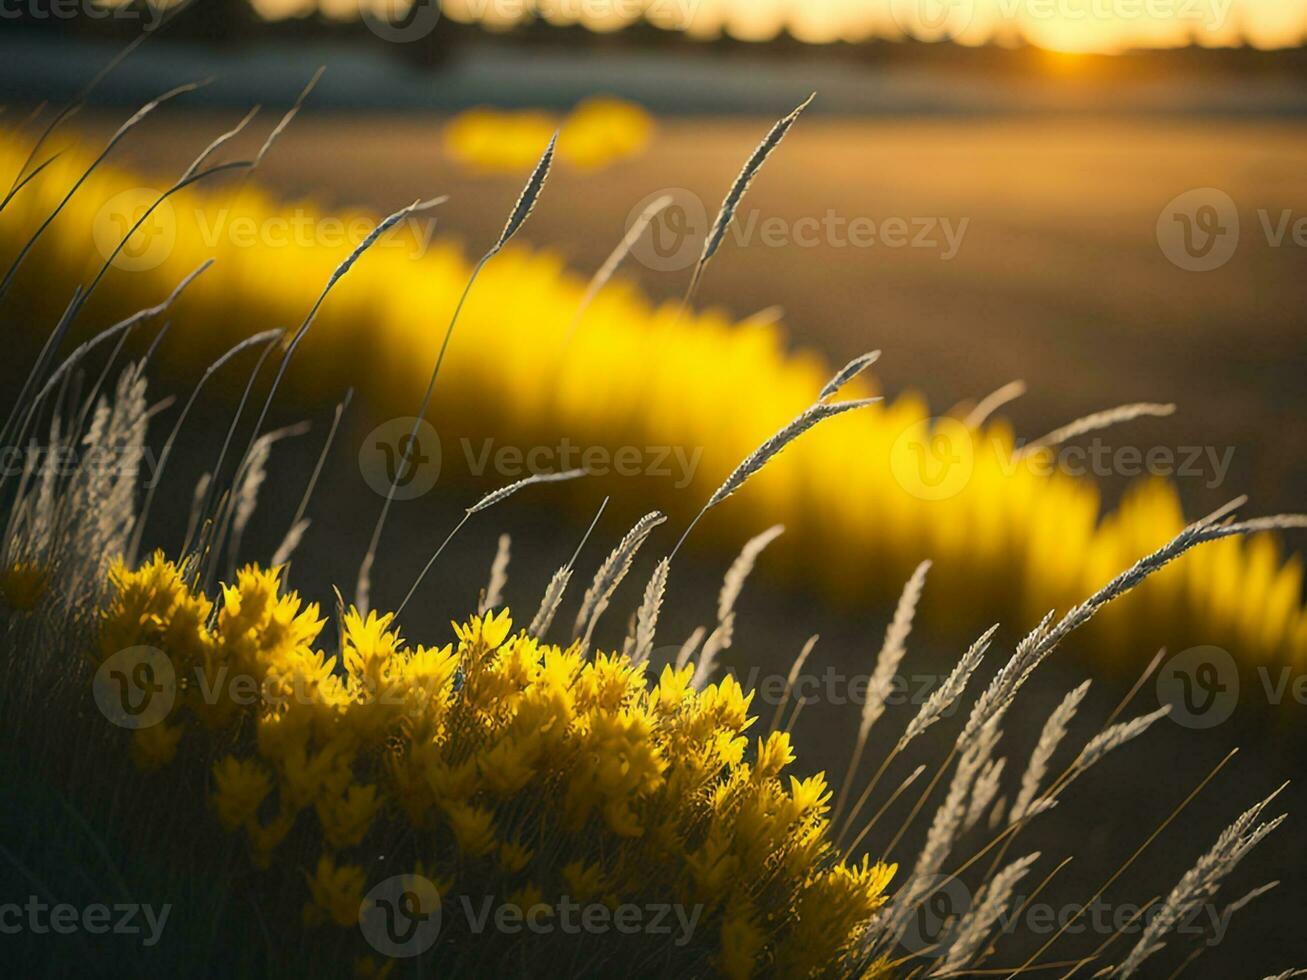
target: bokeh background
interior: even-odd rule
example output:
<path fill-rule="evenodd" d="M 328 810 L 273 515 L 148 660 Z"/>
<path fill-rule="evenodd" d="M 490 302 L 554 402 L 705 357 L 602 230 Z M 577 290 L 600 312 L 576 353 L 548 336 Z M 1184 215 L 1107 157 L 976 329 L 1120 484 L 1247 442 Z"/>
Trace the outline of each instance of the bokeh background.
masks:
<path fill-rule="evenodd" d="M 1105 406 L 1134 401 L 1176 402 L 1176 417 L 1131 424 L 1128 445 L 1211 448 L 1228 466 L 1176 481 L 1187 513 L 1195 516 L 1248 492 L 1258 513 L 1303 509 L 1307 472 L 1307 336 L 1302 315 L 1307 294 L 1307 3 L 1302 0 L 1059 0 L 853 0 L 447 1 L 441 8 L 359 0 L 198 0 L 188 8 L 28 3 L 8 5 L 0 25 L 0 85 L 9 126 L 45 101 L 60 106 L 141 30 L 158 30 L 94 92 L 67 131 L 98 145 L 137 106 L 179 82 L 212 76 L 210 85 L 156 114 L 116 151 L 114 162 L 168 180 L 254 103 L 287 107 L 320 64 L 327 73 L 253 179 L 278 197 L 332 212 L 388 212 L 416 198 L 448 193 L 435 232 L 477 254 L 497 235 L 545 134 L 595 96 L 620 100 L 638 116 L 618 146 L 576 165 L 560 165 L 522 235 L 584 276 L 598 268 L 648 199 L 672 191 L 681 217 L 658 232 L 702 234 L 727 186 L 767 126 L 814 90 L 819 96 L 749 191 L 746 214 L 759 225 L 728 237 L 695 301 L 734 317 L 783 322 L 787 347 L 838 363 L 871 347 L 886 351 L 875 373 L 885 392 L 918 389 L 939 412 L 1021 378 L 1030 390 L 1002 412 L 1028 437 Z M 1231 746 L 1244 749 L 1195 807 L 1112 891 L 1138 900 L 1171 883 L 1244 804 L 1298 773 L 1307 708 L 1252 697 L 1210 730 L 1165 724 L 1071 793 L 1033 843 L 1076 858 L 1053 891 L 1063 903 L 1085 899 Z M 822 634 L 812 662 L 850 674 L 869 670 L 891 606 L 839 598 L 765 559 L 743 595 L 735 646 L 724 659 L 738 674 L 783 672 L 808 635 Z M 532 609 L 551 571 L 572 551 L 601 493 L 582 508 L 558 506 L 546 491 L 506 506 L 451 544 L 405 624 L 412 636 L 437 634 L 474 602 L 502 530 L 513 534 L 508 600 Z M 352 581 L 380 500 L 359 475 L 358 446 L 390 409 L 363 395 L 352 406 L 320 486 L 294 584 L 317 599 Z M 1284 880 L 1191 968 L 1194 976 L 1263 976 L 1307 958 L 1296 920 L 1304 895 L 1301 817 L 1231 883 L 1229 899 L 1273 876 Z M 1047 708 L 1089 671 L 1097 677 L 1082 735 L 1114 705 L 1155 650 L 1068 653 L 1047 665 L 1008 755 L 1021 760 Z M 431 494 L 398 508 L 376 591 L 399 595 L 469 499 L 490 488 L 450 473 Z M 246 545 L 251 556 L 276 547 L 341 388 L 333 374 L 316 400 L 280 407 L 284 421 L 311 416 L 316 434 L 283 444 Z M 674 644 L 709 617 L 729 551 L 699 549 L 677 569 L 661 631 Z M 797 721 L 803 766 L 840 772 L 856 727 L 856 707 L 815 703 Z M 824 218 L 929 225 L 931 242 L 851 245 L 846 234 L 798 241 L 798 222 Z M 679 302 L 690 269 L 637 250 L 618 276 L 655 301 Z M 176 469 L 198 475 L 230 417 L 231 398 L 202 403 L 180 446 Z M 907 674 L 945 673 L 960 651 L 951 625 L 926 619 L 914 632 Z M 180 494 L 159 504 L 155 544 L 179 541 L 189 502 Z M 44 334 L 6 338 L 8 386 Z M 1110 505 L 1133 479 L 1110 470 L 1096 477 Z M 588 548 L 593 564 L 625 528 L 609 521 Z M 1195 240 L 1176 246 L 1176 210 L 1191 209 Z M 1032 623 L 1004 623 L 996 660 Z M 769 241 L 761 223 L 778 219 L 789 232 Z M 1158 703 L 1149 683 L 1134 706 L 1144 712 Z M 188 382 L 162 377 L 155 388 L 184 393 Z M 215 354 L 226 345 L 197 336 L 185 340 Z M 1307 797 L 1291 788 L 1290 809 L 1307 813 Z M 897 857 L 911 859 L 920 841 L 910 834 Z M 1065 943 L 1071 956 L 1105 936 Z M 607 624 L 619 641 L 626 607 Z M 1098 674 L 1106 657 L 1130 669 Z M 643 582 L 651 556 L 627 583 Z"/>

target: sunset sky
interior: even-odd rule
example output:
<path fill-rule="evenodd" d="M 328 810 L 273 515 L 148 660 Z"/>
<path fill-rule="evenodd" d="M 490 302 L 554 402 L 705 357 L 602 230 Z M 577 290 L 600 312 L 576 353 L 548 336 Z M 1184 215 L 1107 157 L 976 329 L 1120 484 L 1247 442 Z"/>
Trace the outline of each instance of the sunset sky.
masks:
<path fill-rule="evenodd" d="M 657 25 L 705 38 L 727 35 L 741 40 L 768 41 L 785 32 L 800 40 L 813 43 L 901 37 L 905 32 L 928 38 L 953 38 L 965 44 L 1011 41 L 1023 36 L 1040 46 L 1065 51 L 1111 51 L 1134 47 L 1165 47 L 1185 44 L 1191 39 L 1208 46 L 1234 45 L 1242 39 L 1263 48 L 1297 46 L 1307 35 L 1307 0 L 442 0 L 444 14 L 460 22 L 480 22 L 489 27 L 510 27 L 536 12 L 559 25 L 580 23 L 596 31 L 618 30 L 642 15 Z M 268 19 L 302 15 L 317 7 L 326 15 L 342 19 L 357 18 L 361 4 L 398 18 L 413 0 L 251 0 Z"/>

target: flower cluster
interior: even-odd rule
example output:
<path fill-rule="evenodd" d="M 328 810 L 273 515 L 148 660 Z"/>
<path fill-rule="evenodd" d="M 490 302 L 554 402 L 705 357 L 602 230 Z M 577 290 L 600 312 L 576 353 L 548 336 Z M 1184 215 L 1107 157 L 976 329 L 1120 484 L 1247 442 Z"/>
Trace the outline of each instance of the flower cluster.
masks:
<path fill-rule="evenodd" d="M 37 605 L 45 591 L 49 572 L 39 563 L 28 561 L 16 561 L 0 570 L 0 597 L 11 610 L 21 612 L 33 610 Z"/>
<path fill-rule="evenodd" d="M 375 855 L 406 839 L 410 872 L 431 878 L 447 903 L 462 895 L 495 895 L 523 907 L 566 897 L 609 904 L 652 900 L 702 907 L 714 967 L 734 978 L 765 971 L 787 976 L 818 975 L 840 960 L 880 904 L 893 867 L 840 864 L 829 833 L 825 776 L 781 778 L 794 756 L 786 732 L 749 739 L 751 696 L 731 677 L 696 691 L 692 664 L 650 678 L 626 657 L 549 645 L 513 628 L 508 610 L 485 613 L 455 627 L 456 640 L 442 647 L 409 646 L 389 615 L 342 613 L 338 656 L 314 648 L 324 624 L 317 607 L 280 588 L 279 571 L 245 567 L 222 592 L 220 608 L 189 585 L 181 568 L 158 554 L 136 571 L 119 564 L 112 572 L 113 597 L 101 620 L 99 655 L 145 645 L 166 654 L 177 678 L 177 695 L 164 721 L 133 733 L 135 761 L 149 770 L 223 747 L 211 774 L 211 806 L 223 827 L 245 835 L 255 865 L 275 868 L 288 836 L 308 835 L 320 855 L 307 884 L 306 921 L 355 925 Z M 237 697 L 242 683 L 259 697 Z"/>

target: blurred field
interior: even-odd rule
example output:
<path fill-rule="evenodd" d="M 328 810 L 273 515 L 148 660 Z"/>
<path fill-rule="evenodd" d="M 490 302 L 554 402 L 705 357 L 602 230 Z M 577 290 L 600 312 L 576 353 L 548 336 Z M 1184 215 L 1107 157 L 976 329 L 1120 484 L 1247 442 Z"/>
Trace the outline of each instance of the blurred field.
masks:
<path fill-rule="evenodd" d="M 836 360 L 875 346 L 886 350 L 877 371 L 888 389 L 921 388 L 939 411 L 1023 377 L 1032 391 L 1007 411 L 1031 438 L 1101 406 L 1142 399 L 1178 401 L 1180 415 L 1108 436 L 1112 445 L 1236 447 L 1232 468 L 1220 487 L 1204 477 L 1178 480 L 1192 514 L 1249 491 L 1257 514 L 1307 506 L 1307 412 L 1304 249 L 1266 245 L 1257 211 L 1307 217 L 1307 127 L 1299 123 L 1018 119 L 844 122 L 816 117 L 804 120 L 749 192 L 758 220 L 824 217 L 969 220 L 961 247 L 950 261 L 930 248 L 769 246 L 728 241 L 714 262 L 699 298 L 744 315 L 777 303 L 797 345 L 817 347 Z M 1110 895 L 1114 899 L 1169 885 L 1245 803 L 1290 775 L 1303 740 L 1301 707 L 1270 708 L 1251 704 L 1214 731 L 1194 732 L 1169 723 L 1113 761 L 1064 803 L 1039 846 L 1077 856 L 1056 890 L 1066 900 L 1087 898 L 1233 744 L 1247 750 Z M 440 150 L 440 118 L 304 114 L 261 168 L 259 180 L 288 198 L 309 197 L 328 209 L 362 205 L 380 211 L 446 192 L 440 227 L 478 252 L 498 234 L 521 178 L 476 176 L 458 168 Z M 689 188 L 711 212 L 770 119 L 665 120 L 647 155 L 589 176 L 560 167 L 525 233 L 535 245 L 555 247 L 585 272 L 598 266 L 621 236 L 635 203 L 664 188 Z M 499 529 L 513 532 L 508 601 L 530 613 L 549 574 L 574 548 L 580 529 L 558 517 L 543 493 L 504 510 L 459 538 L 439 562 L 407 624 L 415 637 L 443 636 L 447 619 L 468 607 L 467 582 L 483 580 Z M 740 632 L 726 661 L 741 674 L 783 672 L 807 635 L 821 631 L 813 670 L 867 671 L 890 611 L 876 608 L 835 611 L 801 590 L 769 583 L 765 564 L 741 598 Z M 1229 889 L 1232 899 L 1272 875 L 1287 878 L 1280 894 L 1239 919 L 1229 941 L 1190 971 L 1197 976 L 1261 976 L 1302 958 L 1303 942 L 1292 930 L 1303 885 L 1302 790 L 1295 788 L 1293 833 L 1276 840 L 1284 870 L 1258 862 Z M 347 431 L 327 471 L 309 535 L 295 569 L 296 584 L 314 597 L 351 578 L 379 500 L 359 483 L 352 451 L 361 432 Z M 1233 260 L 1214 273 L 1186 273 L 1170 263 L 1156 242 L 1157 216 L 1182 191 L 1219 187 L 1238 202 L 1243 236 Z M 232 117 L 191 113 L 150 120 L 114 158 L 150 173 L 173 178 Z M 457 516 L 463 498 L 439 493 L 396 523 L 377 582 L 381 594 L 400 592 Z M 275 455 L 268 495 L 251 528 L 250 553 L 270 550 L 301 490 L 298 479 L 317 453 L 317 433 Z M 687 560 L 674 574 L 662 641 L 675 644 L 708 615 L 723 565 Z M 856 726 L 855 709 L 828 705 L 809 708 L 798 725 L 805 769 L 841 768 Z M 945 671 L 960 653 L 942 625 L 923 622 L 913 635 L 907 671 Z M 226 421 L 227 406 L 202 407 L 177 462 L 184 472 L 197 472 Z M 1090 671 L 1085 659 L 1060 657 L 1040 671 L 1032 704 L 1047 708 Z M 659 271 L 630 261 L 623 272 L 656 298 L 679 299 L 689 270 Z M 1100 722 L 1124 691 L 1110 681 L 1096 680 L 1085 721 Z M 1043 717 L 1033 710 L 1014 728 L 1011 758 L 1019 759 Z M 160 510 L 160 540 L 179 539 L 185 500 Z M 621 531 L 608 521 L 582 559 L 590 569 Z M 1007 656 L 1026 623 L 1005 623 L 990 666 Z M 78 124 L 106 136 L 122 117 L 99 114 Z M 644 561 L 623 589 L 628 603 L 649 571 Z M 1132 714 L 1157 704 L 1151 683 L 1133 703 Z M 894 857 L 910 860 L 919 841 L 908 838 Z M 605 626 L 620 636 L 625 606 Z M 902 708 L 883 734 L 907 719 Z M 1153 651 L 1132 650 L 1141 665 Z M 949 734 L 932 734 L 933 751 Z"/>
<path fill-rule="evenodd" d="M 887 352 L 877 370 L 890 390 L 917 386 L 940 411 L 1021 377 L 1031 393 L 1008 410 L 1029 438 L 1074 417 L 1116 403 L 1143 399 L 1179 402 L 1179 417 L 1108 436 L 1112 445 L 1236 447 L 1230 472 L 1219 487 L 1210 472 L 1179 482 L 1194 512 L 1248 490 L 1261 509 L 1301 507 L 1307 479 L 1307 433 L 1296 423 L 1307 409 L 1304 250 L 1287 235 L 1281 248 L 1269 245 L 1262 225 L 1307 219 L 1307 126 L 1291 121 L 1058 120 L 1050 118 L 921 121 L 837 120 L 805 118 L 750 191 L 744 218 L 755 222 L 749 244 L 729 236 L 706 281 L 699 301 L 723 304 L 740 316 L 778 304 L 797 345 L 817 346 L 837 360 L 876 345 Z M 495 236 L 521 179 L 468 173 L 441 152 L 441 118 L 303 114 L 262 167 L 259 179 L 288 197 L 308 196 L 328 208 L 361 205 L 381 212 L 433 193 L 449 193 L 437 234 L 455 234 L 477 251 Z M 559 168 L 526 233 L 531 241 L 559 249 L 581 271 L 597 267 L 622 234 L 635 203 L 660 189 L 685 189 L 700 197 L 710 218 L 737 168 L 771 121 L 760 118 L 663 121 L 646 155 L 592 175 Z M 1158 217 L 1173 197 L 1199 186 L 1226 191 L 1240 208 L 1239 248 L 1226 266 L 1208 273 L 1184 272 L 1165 257 L 1155 236 Z M 913 231 L 932 219 L 938 247 L 766 244 L 762 229 L 770 219 L 822 221 L 829 212 L 837 221 L 903 219 Z M 175 175 L 229 117 L 191 114 L 152 121 L 123 149 L 123 157 L 147 172 Z M 659 271 L 630 260 L 622 272 L 656 298 L 679 298 L 689 270 Z M 956 255 L 949 259 L 940 220 L 963 232 Z M 90 122 L 98 135 L 121 121 L 115 114 Z"/>

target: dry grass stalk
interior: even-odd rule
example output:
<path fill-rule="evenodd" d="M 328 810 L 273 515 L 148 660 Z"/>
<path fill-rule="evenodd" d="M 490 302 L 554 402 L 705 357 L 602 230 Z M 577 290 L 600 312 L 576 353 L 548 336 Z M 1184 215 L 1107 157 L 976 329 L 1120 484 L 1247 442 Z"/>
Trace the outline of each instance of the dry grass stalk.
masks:
<path fill-rule="evenodd" d="M 729 648 L 733 642 L 734 634 L 735 613 L 732 611 L 727 614 L 708 635 L 692 678 L 691 685 L 695 690 L 701 690 L 705 687 L 715 671 L 718 658 L 721 652 Z"/>
<path fill-rule="evenodd" d="M 1015 887 L 1039 858 L 1040 852 L 1035 852 L 1009 864 L 978 894 L 974 905 L 960 920 L 955 930 L 956 934 L 939 965 L 930 975 L 936 977 L 950 975 L 970 965 L 979 953 L 992 928 L 1006 912 L 1011 903 Z"/>
<path fill-rule="evenodd" d="M 134 128 L 159 106 L 177 97 L 194 91 L 208 83 L 207 80 L 176 86 L 142 107 L 115 131 L 99 154 L 72 185 L 61 200 L 37 228 L 13 260 L 3 280 L 0 280 L 0 298 L 6 294 L 22 264 L 39 239 L 89 177 L 107 157 L 114 147 Z"/>
<path fill-rule="evenodd" d="M 1134 403 L 1094 413 L 1071 422 L 1025 445 L 1017 455 L 1024 455 L 1042 449 L 1055 447 L 1072 438 L 1143 417 L 1168 417 L 1176 411 L 1175 404 Z"/>
<path fill-rule="evenodd" d="M 407 605 L 445 548 L 474 514 L 484 511 L 526 487 L 540 484 L 566 481 L 586 475 L 586 471 L 578 469 L 556 473 L 534 474 L 487 494 L 465 512 L 463 516 L 443 540 L 421 570 L 395 612 L 396 619 Z M 365 605 L 370 589 L 370 574 L 375 551 L 370 549 L 360 570 L 359 584 L 362 590 L 360 594 Z M 392 494 L 396 483 L 392 481 L 391 490 Z M 366 607 L 355 602 L 361 610 Z"/>
<path fill-rule="evenodd" d="M 653 649 L 657 622 L 659 617 L 667 585 L 670 566 L 670 560 L 664 557 L 658 563 L 646 587 L 641 604 L 636 614 L 635 628 L 631 638 L 631 656 L 633 663 L 643 663 L 647 661 Z"/>
<path fill-rule="evenodd" d="M 455 307 L 445 331 L 412 428 L 408 435 L 409 443 L 416 439 L 421 424 L 427 415 L 441 369 L 461 311 L 482 268 L 511 240 L 530 214 L 544 186 L 550 170 L 558 134 L 555 133 L 528 180 L 515 205 L 500 236 L 474 267 Z M 366 609 L 369 599 L 371 569 L 375 561 L 388 515 L 398 486 L 399 474 L 398 470 L 391 483 L 360 566 L 356 584 L 355 601 L 360 609 Z"/>
<path fill-rule="evenodd" d="M 602 564 L 585 594 L 574 625 L 574 639 L 581 639 L 583 646 L 588 647 L 595 627 L 599 618 L 605 610 L 610 598 L 629 570 L 636 554 L 655 528 L 666 521 L 666 516 L 657 511 L 653 511 L 641 518 L 627 533 Z"/>
<path fill-rule="evenodd" d="M 572 573 L 571 567 L 561 567 L 551 578 L 540 605 L 528 629 L 529 635 L 538 639 L 543 637 L 554 619 Z"/>
<path fill-rule="evenodd" d="M 609 282 L 622 262 L 650 225 L 675 199 L 670 195 L 663 194 L 648 205 L 631 225 L 622 239 L 591 278 L 565 335 L 562 346 L 563 351 L 568 347 L 584 314 L 601 289 Z"/>
<path fill-rule="evenodd" d="M 1053 756 L 1067 732 L 1068 727 L 1092 683 L 1087 680 L 1067 694 L 1046 720 L 1035 748 L 1032 753 L 1022 777 L 1019 793 L 1009 815 L 1009 823 L 1016 823 L 1027 814 L 1039 791 Z"/>
<path fill-rule="evenodd" d="M 489 581 L 478 605 L 478 615 L 482 615 L 504 603 L 503 591 L 507 583 L 507 571 L 510 559 L 511 537 L 507 534 L 501 534 L 498 539 L 496 554 L 491 567 Z"/>
<path fill-rule="evenodd" d="M 512 238 L 531 214 L 544 187 L 550 171 L 559 135 L 555 132 L 534 168 L 512 210 L 501 234 L 489 252 L 488 257 L 498 253 Z"/>
<path fill-rule="evenodd" d="M 959 660 L 945 680 L 932 692 L 907 727 L 896 746 L 896 751 L 900 751 L 921 734 L 950 712 L 964 692 L 970 679 L 982 660 L 998 628 L 996 623 L 977 639 Z"/>
<path fill-rule="evenodd" d="M 835 374 L 821 390 L 818 397 L 818 401 L 825 401 L 833 396 L 843 387 L 877 361 L 882 353 L 878 349 L 854 358 Z"/>
<path fill-rule="evenodd" d="M 784 532 L 784 525 L 776 524 L 752 538 L 747 542 L 726 573 L 719 595 L 717 617 L 719 622 L 724 621 L 733 610 L 745 583 L 755 566 L 757 559 L 764 549 Z"/>
<path fill-rule="evenodd" d="M 927 560 L 920 563 L 904 586 L 893 617 L 887 628 L 867 689 L 860 716 L 858 734 L 838 799 L 832 812 L 832 820 L 841 813 L 850 791 L 852 780 L 861 762 L 871 728 L 882 715 L 906 651 L 906 643 L 931 563 Z"/>
<path fill-rule="evenodd" d="M 585 544 L 597 525 L 610 499 L 605 497 L 569 561 L 552 576 L 537 612 L 528 631 L 529 635 L 539 639 L 546 633 L 556 614 L 572 574 L 572 570 Z"/>
<path fill-rule="evenodd" d="M 1028 388 L 1023 380 L 1015 380 L 1004 385 L 979 401 L 963 419 L 963 425 L 972 430 L 980 428 L 996 411 L 1025 394 Z"/>
<path fill-rule="evenodd" d="M 1157 915 L 1150 920 L 1136 944 L 1113 975 L 1123 980 L 1137 973 L 1142 964 L 1164 946 L 1163 939 L 1179 924 L 1187 920 L 1193 910 L 1214 897 L 1223 881 L 1238 865 L 1249 852 L 1285 820 L 1284 814 L 1259 824 L 1262 811 L 1284 790 L 1282 786 L 1267 798 L 1246 811 L 1220 835 L 1215 843 L 1181 879 L 1167 897 Z"/>
<path fill-rule="evenodd" d="M 273 343 L 282 336 L 283 331 L 277 329 L 263 332 L 247 338 L 231 348 L 209 365 L 193 389 L 165 442 L 152 480 L 140 509 L 128 555 L 133 559 L 138 555 L 142 536 L 156 494 L 179 433 L 203 387 L 210 378 L 227 363 L 245 350 L 260 344 Z M 301 514 L 291 523 L 298 524 Z"/>
<path fill-rule="evenodd" d="M 708 263 L 718 250 L 744 196 L 757 174 L 768 158 L 784 138 L 799 116 L 817 96 L 814 92 L 802 103 L 774 125 L 747 161 L 735 179 L 720 208 L 713 225 L 706 237 L 702 252 L 693 272 L 683 306 L 688 304 L 693 297 Z"/>
<path fill-rule="evenodd" d="M 787 675 L 785 686 L 781 697 L 778 702 L 768 727 L 768 733 L 775 731 L 780 720 L 783 709 L 788 703 L 795 685 L 806 662 L 819 639 L 818 635 L 814 634 L 806 641 L 798 654 L 795 658 Z"/>
<path fill-rule="evenodd" d="M 1156 721 L 1170 714 L 1172 706 L 1167 704 L 1152 712 L 1123 723 L 1116 724 L 1102 731 L 1087 744 L 1074 764 L 1076 769 L 1082 771 L 1092 766 L 1110 752 L 1132 740 L 1147 730 Z"/>
<path fill-rule="evenodd" d="M 295 101 L 291 108 L 284 114 L 265 140 L 255 157 L 254 162 L 255 166 L 261 163 L 276 141 L 289 126 L 300 111 L 305 102 L 317 85 L 326 70 L 325 65 L 319 67 L 314 73 Z"/>
<path fill-rule="evenodd" d="M 856 401 L 833 403 L 816 403 L 810 406 L 743 460 L 728 476 L 692 521 L 670 555 L 674 557 L 694 527 L 708 511 L 740 489 L 748 480 L 798 437 L 821 422 L 847 412 L 877 402 L 879 398 L 869 398 Z"/>
<path fill-rule="evenodd" d="M 488 493 L 465 511 L 469 515 L 476 514 L 497 504 L 527 487 L 542 484 L 564 482 L 586 476 L 588 472 L 583 469 L 573 469 L 554 473 L 536 473 Z"/>
<path fill-rule="evenodd" d="M 329 453 L 333 445 L 343 416 L 352 401 L 354 390 L 350 387 L 335 408 L 332 422 L 315 465 L 288 529 L 287 533 L 274 555 L 273 566 L 286 562 L 297 547 L 311 522 L 305 516 L 315 489 L 320 478 Z M 276 560 L 279 555 L 282 561 Z"/>
<path fill-rule="evenodd" d="M 983 768 L 975 783 L 963 823 L 963 831 L 967 832 L 974 828 L 989 809 L 997 796 L 1003 771 L 1006 763 L 1006 758 L 990 759 Z"/>
<path fill-rule="evenodd" d="M 681 669 L 689 662 L 701 645 L 707 632 L 705 627 L 700 626 L 695 628 L 679 649 L 674 662 L 677 670 Z"/>

